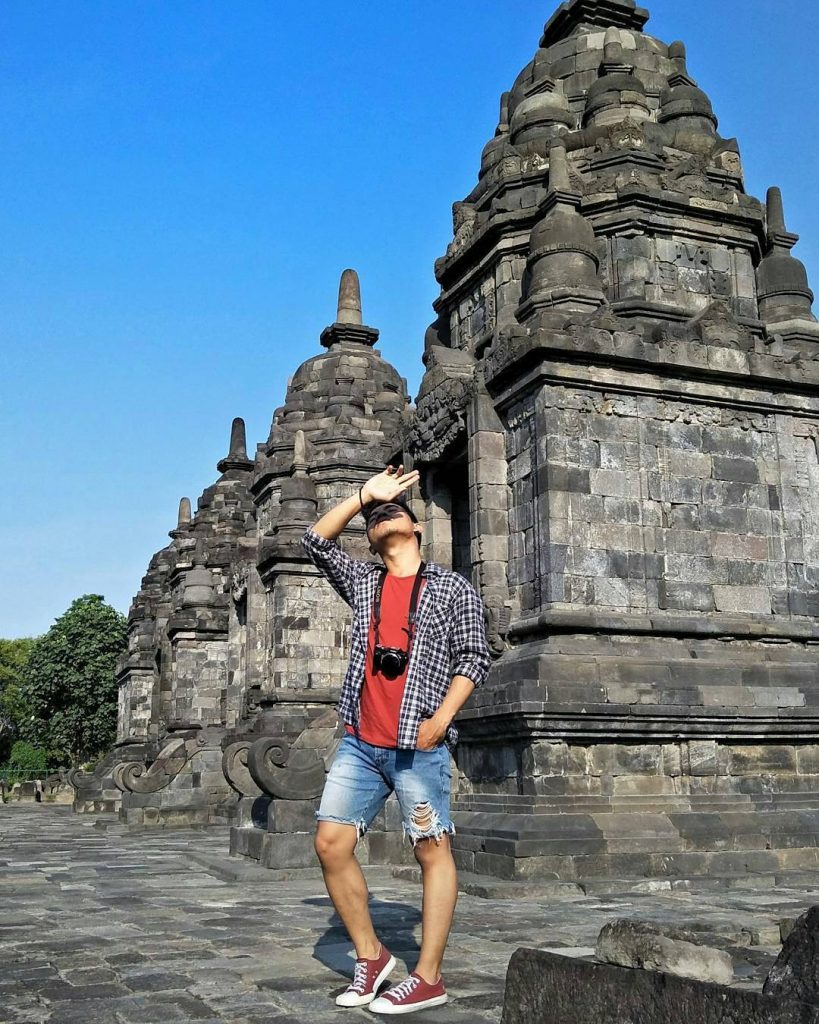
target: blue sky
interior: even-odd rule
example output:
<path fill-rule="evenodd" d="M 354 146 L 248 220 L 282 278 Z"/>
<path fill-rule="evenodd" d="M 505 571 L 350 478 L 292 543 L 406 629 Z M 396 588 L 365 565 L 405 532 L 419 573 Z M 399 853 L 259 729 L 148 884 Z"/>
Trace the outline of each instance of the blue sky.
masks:
<path fill-rule="evenodd" d="M 365 321 L 381 329 L 380 349 L 418 391 L 423 334 L 437 290 L 431 266 L 451 236 L 451 203 L 466 196 L 476 180 L 480 151 L 495 129 L 499 96 L 531 56 L 556 0 L 370 0 L 300 4 L 255 0 L 76 0 L 5 0 L 0 8 L 0 232 L 0 480 L 0 637 L 43 632 L 77 595 L 95 591 L 125 612 L 153 552 L 165 544 L 182 494 L 195 499 L 216 477 L 215 463 L 226 451 L 232 416 L 246 418 L 250 452 L 264 438 L 294 368 L 320 349 L 317 335 L 334 317 L 338 275 L 348 265 L 361 274 Z M 723 135 L 739 137 L 748 191 L 761 196 L 770 183 L 782 186 L 789 228 L 803 236 L 796 250 L 816 284 L 819 206 L 815 195 L 818 9 L 808 0 L 726 0 L 654 0 L 648 30 L 666 41 L 681 37 L 688 46 L 689 70 L 711 96 Z"/>

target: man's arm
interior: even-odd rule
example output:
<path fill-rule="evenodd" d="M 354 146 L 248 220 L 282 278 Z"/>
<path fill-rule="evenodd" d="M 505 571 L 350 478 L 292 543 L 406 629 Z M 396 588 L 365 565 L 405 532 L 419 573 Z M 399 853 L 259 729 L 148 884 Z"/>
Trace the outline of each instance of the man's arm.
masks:
<path fill-rule="evenodd" d="M 318 567 L 345 602 L 352 606 L 354 599 L 354 585 L 356 577 L 366 563 L 355 560 L 342 550 L 336 540 L 355 515 L 361 511 L 362 505 L 374 500 L 382 501 L 392 500 L 418 480 L 419 475 L 416 470 L 403 475 L 403 465 L 396 469 L 389 465 L 386 470 L 369 478 L 358 491 L 329 510 L 303 535 L 301 543 L 313 563 Z"/>
<path fill-rule="evenodd" d="M 455 675 L 452 679 L 448 692 L 435 714 L 421 722 L 418 731 L 416 744 L 419 749 L 430 750 L 439 744 L 445 737 L 449 726 L 453 718 L 466 702 L 474 689 L 473 681 L 466 676 Z"/>
<path fill-rule="evenodd" d="M 485 625 L 482 601 L 472 586 L 463 587 L 453 604 L 451 614 L 453 625 L 450 642 L 452 681 L 445 697 L 435 714 L 421 723 L 418 734 L 417 745 L 420 749 L 431 749 L 443 739 L 452 720 L 468 699 L 475 687 L 484 684 L 491 662 L 485 631 Z"/>

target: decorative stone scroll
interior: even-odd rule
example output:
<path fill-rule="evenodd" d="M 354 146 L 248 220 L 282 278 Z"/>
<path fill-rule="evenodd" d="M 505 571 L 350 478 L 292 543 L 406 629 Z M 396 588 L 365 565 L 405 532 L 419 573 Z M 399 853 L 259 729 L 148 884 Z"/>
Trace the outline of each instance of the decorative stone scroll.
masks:
<path fill-rule="evenodd" d="M 174 738 L 166 745 L 149 767 L 142 762 L 122 762 L 115 767 L 112 774 L 115 785 L 124 792 L 143 793 L 154 793 L 168 786 L 198 749 L 205 745 L 206 740 L 204 734 L 200 734 L 194 739 Z"/>
<path fill-rule="evenodd" d="M 245 740 L 233 743 L 224 750 L 222 762 L 223 772 L 230 785 L 243 796 L 256 797 L 261 795 L 262 791 L 254 781 L 248 768 L 248 756 L 251 745 L 250 741 Z"/>
<path fill-rule="evenodd" d="M 343 725 L 337 722 L 335 711 L 331 711 L 302 732 L 291 746 L 284 738 L 268 736 L 258 740 L 250 746 L 247 756 L 249 774 L 262 791 L 278 799 L 307 800 L 320 796 L 324 786 L 325 777 L 343 735 Z"/>

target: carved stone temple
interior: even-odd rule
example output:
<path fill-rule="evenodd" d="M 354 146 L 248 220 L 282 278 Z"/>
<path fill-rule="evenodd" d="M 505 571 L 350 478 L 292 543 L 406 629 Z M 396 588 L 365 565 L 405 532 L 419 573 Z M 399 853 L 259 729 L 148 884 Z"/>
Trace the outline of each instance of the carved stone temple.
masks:
<path fill-rule="evenodd" d="M 434 269 L 441 290 L 423 347 L 424 378 L 413 406 L 401 376 L 378 354 L 376 329 L 363 325 L 357 277 L 344 271 L 336 320 L 320 335 L 321 350 L 295 371 L 266 441 L 248 458 L 241 421 L 234 421 L 229 452 L 193 513 L 185 499 L 168 545 L 153 558 L 131 610 L 129 651 L 121 663 L 119 742 L 93 774 L 75 777 L 78 810 L 118 806 L 129 824 L 232 823 L 232 850 L 275 868 L 312 865 L 312 814 L 338 735 L 333 705 L 346 663 L 350 613 L 308 561 L 299 541 L 307 525 L 390 460 L 421 469 L 414 509 L 425 524 L 423 554 L 469 577 L 484 599 L 494 668 L 460 716 L 453 841 L 461 869 L 511 878 L 722 876 L 815 869 L 819 860 L 819 325 L 811 310 L 812 296 L 777 187 L 763 201 L 746 193 L 737 141 L 721 137 L 710 99 L 689 73 L 684 44 L 659 40 L 644 32 L 649 13 L 628 0 L 568 0 L 548 20 L 532 60 L 501 99 L 499 123 L 483 152 L 476 186 L 454 209 L 454 238 Z M 363 848 L 372 863 L 407 858 L 390 804 Z M 342 545 L 356 557 L 371 558 L 360 519 L 345 533 Z"/>

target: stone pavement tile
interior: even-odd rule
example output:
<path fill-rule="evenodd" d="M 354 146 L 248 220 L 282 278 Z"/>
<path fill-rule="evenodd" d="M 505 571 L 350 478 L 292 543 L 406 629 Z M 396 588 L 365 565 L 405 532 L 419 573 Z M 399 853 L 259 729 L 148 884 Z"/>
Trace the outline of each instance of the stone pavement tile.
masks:
<path fill-rule="evenodd" d="M 21 887 L 8 887 L 0 893 L 0 1017 L 1 1024 L 194 1024 L 337 1024 L 341 1018 L 333 1000 L 353 971 L 350 943 L 319 879 L 228 881 L 210 874 L 188 856 L 191 850 L 225 856 L 226 831 L 180 830 L 131 833 L 118 827 L 97 829 L 68 809 L 41 806 L 0 809 L 3 853 Z M 782 918 L 792 918 L 819 897 L 817 886 L 808 878 L 779 888 L 680 888 L 614 894 L 598 879 L 593 895 L 487 900 L 463 894 L 459 900 L 444 972 L 452 999 L 448 1006 L 412 1016 L 418 1022 L 499 1021 L 507 962 L 518 945 L 557 949 L 568 955 L 588 955 L 603 924 L 618 916 L 696 925 L 747 945 L 773 939 Z M 399 960 L 393 981 L 418 962 L 421 887 L 412 881 L 371 879 L 371 911 L 380 935 Z M 757 943 L 743 950 L 737 985 L 758 988 L 776 948 Z M 365 1009 L 343 1012 L 346 1021 L 376 1019 Z"/>

